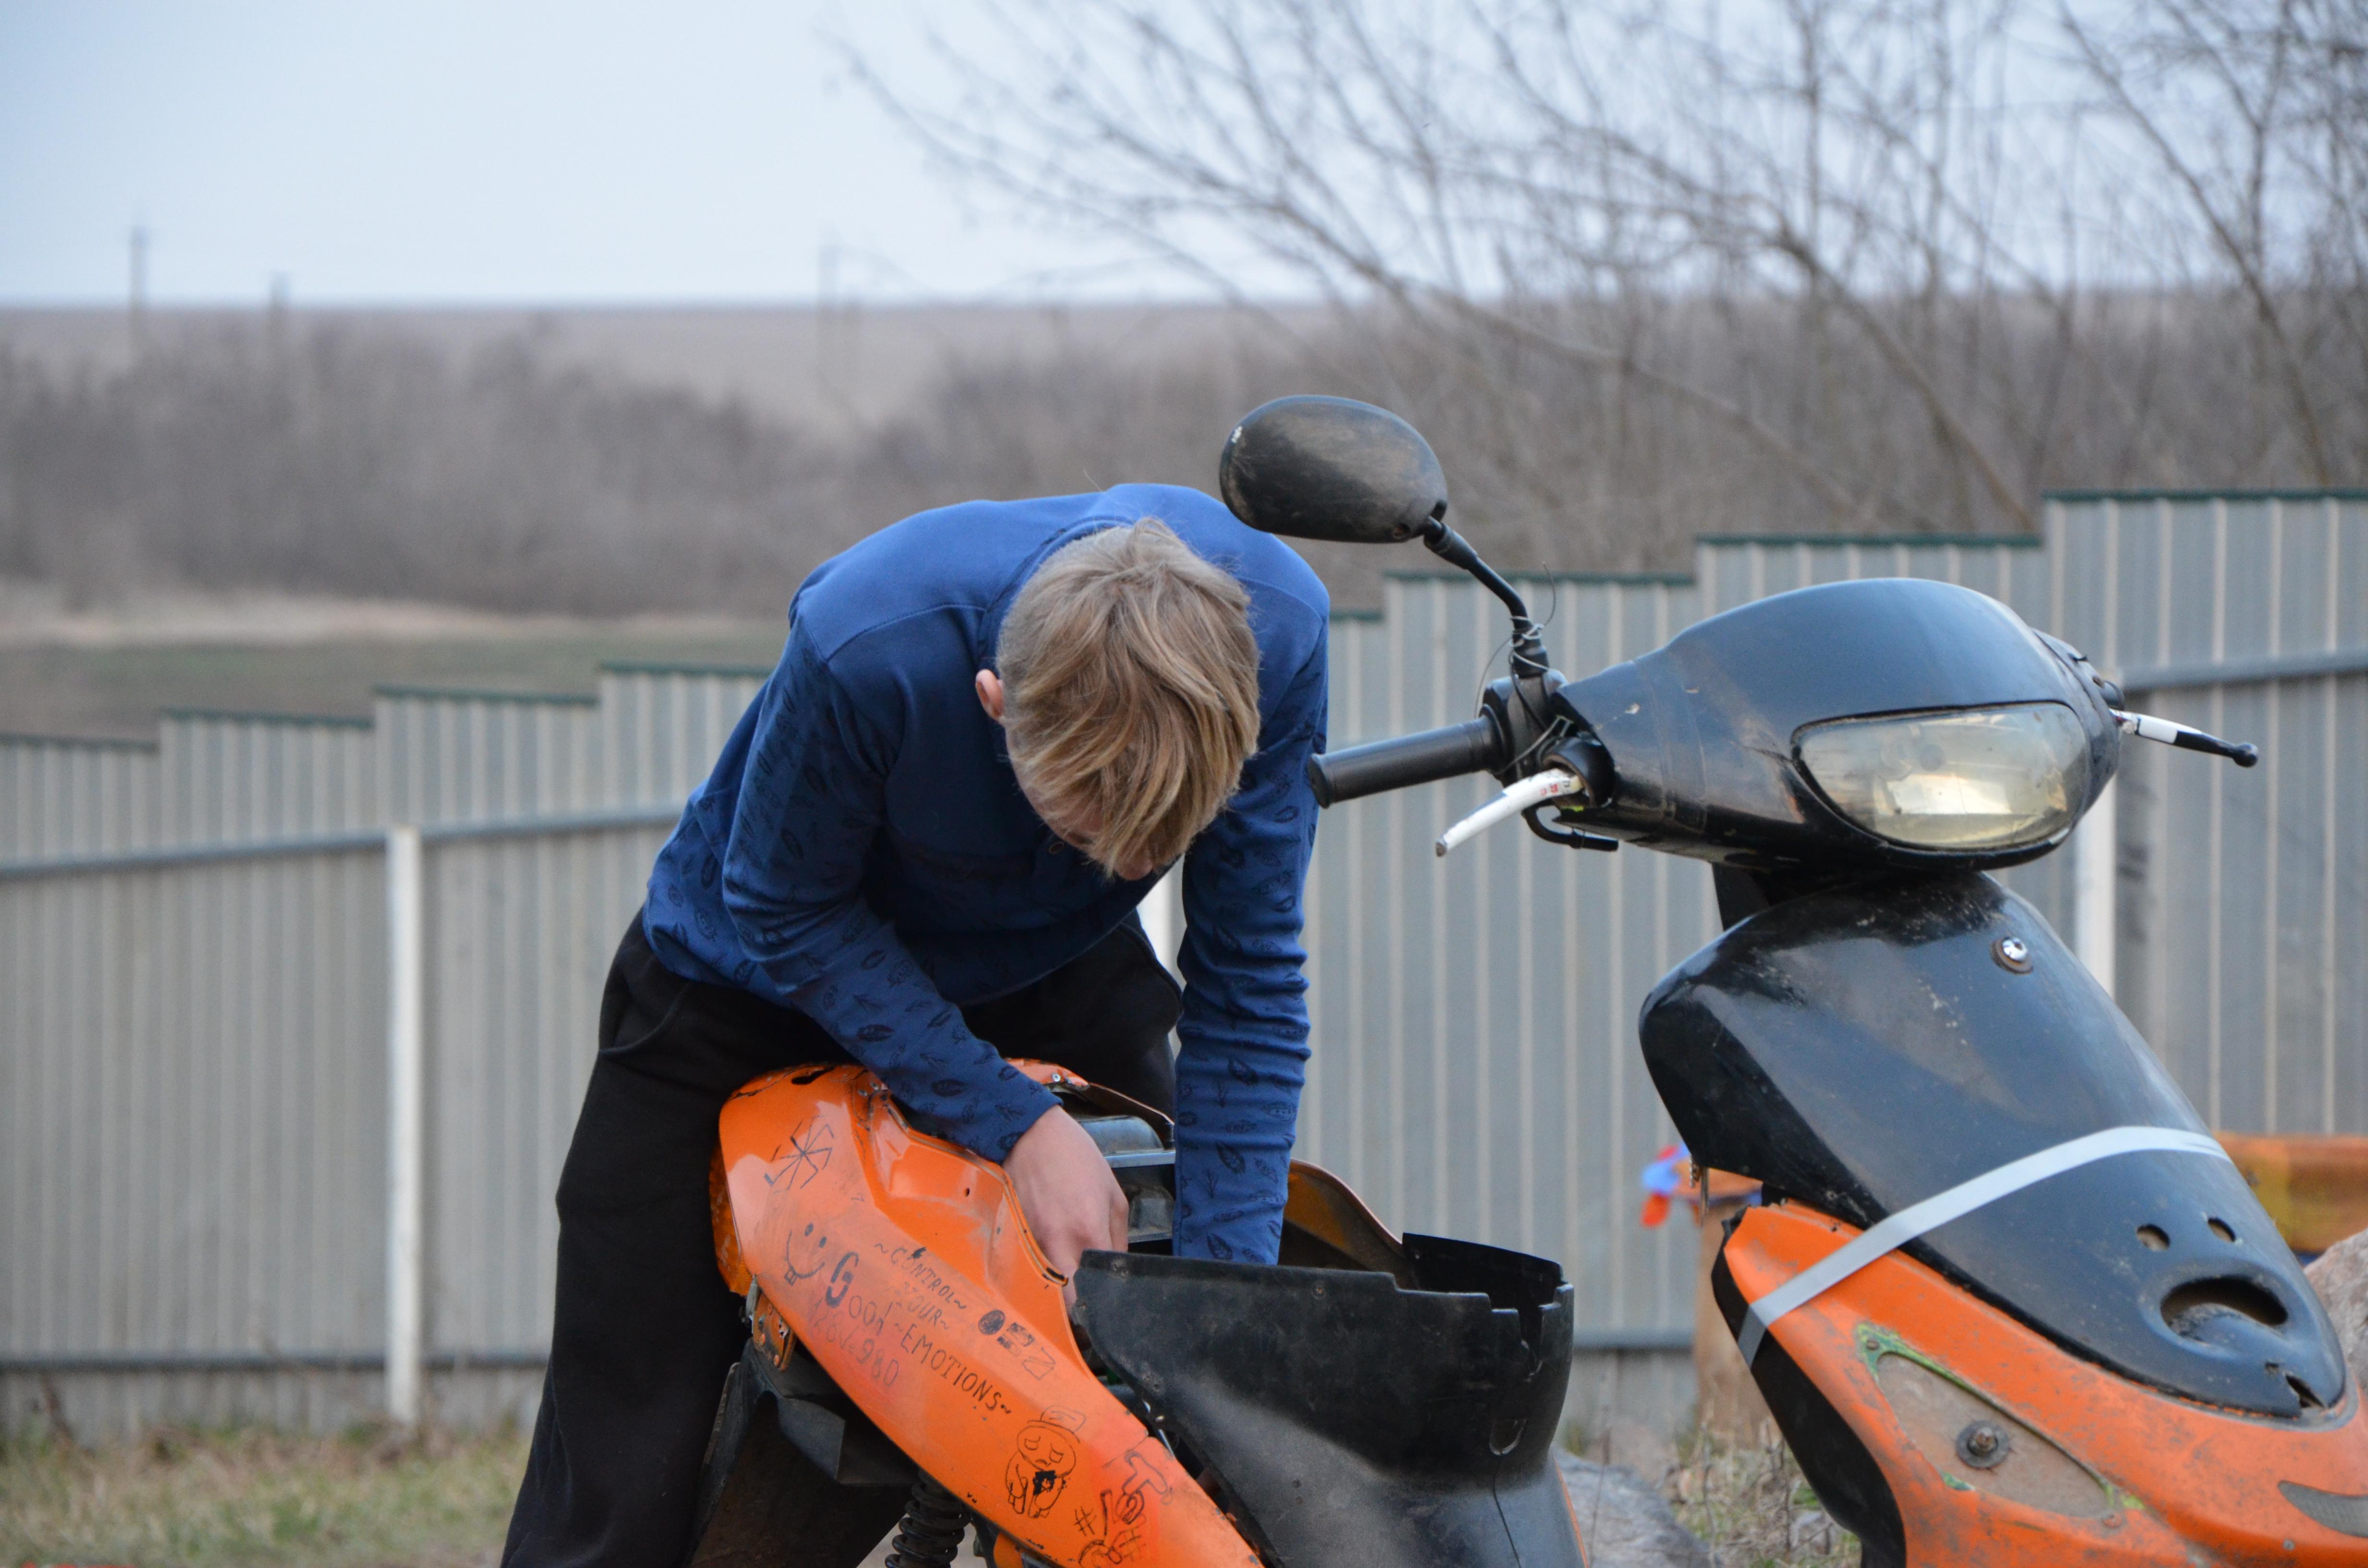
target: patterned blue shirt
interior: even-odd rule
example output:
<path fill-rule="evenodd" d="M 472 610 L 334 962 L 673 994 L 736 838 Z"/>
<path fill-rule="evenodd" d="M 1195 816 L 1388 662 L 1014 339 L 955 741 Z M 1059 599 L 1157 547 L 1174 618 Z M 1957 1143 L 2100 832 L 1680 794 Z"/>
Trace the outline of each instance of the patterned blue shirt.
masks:
<path fill-rule="evenodd" d="M 1177 1119 L 1179 1255 L 1273 1261 L 1307 1047 L 1301 899 L 1317 813 L 1303 768 L 1325 736 L 1326 592 L 1283 542 L 1247 528 L 1210 496 L 1181 487 L 1129 484 L 1099 494 L 956 506 L 911 517 L 816 568 L 795 597 L 784 654 L 655 862 L 643 928 L 660 960 L 684 977 L 733 985 L 810 1015 L 905 1102 L 934 1118 L 965 1146 L 998 1162 L 1053 1100 L 966 1029 L 957 1007 L 1016 991 L 1079 956 L 1124 920 L 1152 881 L 1114 881 L 1051 834 L 1017 788 L 1000 727 L 985 716 L 973 692 L 1013 597 L 1057 548 L 1100 528 L 1152 516 L 1246 586 L 1260 661 L 1260 738 L 1239 792 L 1186 855 Z"/>

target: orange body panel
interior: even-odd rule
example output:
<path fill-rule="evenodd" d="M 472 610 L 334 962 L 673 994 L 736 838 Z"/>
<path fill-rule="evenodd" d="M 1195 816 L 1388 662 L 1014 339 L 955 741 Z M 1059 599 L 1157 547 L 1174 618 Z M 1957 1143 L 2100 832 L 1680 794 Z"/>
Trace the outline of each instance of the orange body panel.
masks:
<path fill-rule="evenodd" d="M 1257 1557 L 1210 1497 L 1085 1366 L 1070 1331 L 1060 1282 L 1038 1251 L 999 1167 L 910 1128 L 880 1082 L 859 1067 L 802 1068 L 756 1080 L 729 1101 L 721 1118 L 721 1160 L 731 1223 L 719 1225 L 719 1267 L 752 1279 L 800 1343 L 898 1446 L 975 1512 L 1035 1554 L 1068 1568 L 1255 1568 Z"/>
<path fill-rule="evenodd" d="M 1998 1565 L 2127 1564 L 2368 1564 L 2368 1542 L 2320 1526 L 2279 1493 L 2281 1481 L 2347 1495 L 2368 1493 L 2368 1428 L 2356 1386 L 2316 1424 L 2275 1422 L 2183 1401 L 2119 1377 L 2070 1353 L 1896 1251 L 1779 1320 L 1769 1333 L 1816 1382 L 1880 1462 L 1900 1508 L 1910 1562 Z M 2094 1485 L 2087 1508 L 2037 1506 L 2002 1494 L 2002 1473 L 1975 1470 L 1930 1438 L 1919 1446 L 1909 1386 L 1934 1391 L 1962 1412 L 1976 1399 L 2026 1429 L 2019 1451 L 2055 1467 L 2056 1497 Z M 1746 1210 L 1723 1252 L 1744 1299 L 1757 1300 L 1859 1234 L 1855 1229 L 1813 1210 L 1784 1204 Z M 1885 1357 L 1919 1369 L 1884 1381 Z"/>

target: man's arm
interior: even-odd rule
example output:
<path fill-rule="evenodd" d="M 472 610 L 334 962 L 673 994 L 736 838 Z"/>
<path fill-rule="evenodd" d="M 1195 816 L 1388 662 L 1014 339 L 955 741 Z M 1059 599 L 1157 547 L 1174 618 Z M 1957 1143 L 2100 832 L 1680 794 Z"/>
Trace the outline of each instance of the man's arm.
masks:
<path fill-rule="evenodd" d="M 1301 937 L 1303 892 L 1318 809 L 1304 776 L 1306 758 L 1323 744 L 1327 694 L 1325 646 L 1320 637 L 1261 728 L 1259 749 L 1244 770 L 1242 788 L 1187 855 L 1184 881 L 1187 932 L 1180 958 L 1187 984 L 1178 1065 L 1177 1255 L 1271 1263 L 1277 1255 L 1309 1033 Z"/>
<path fill-rule="evenodd" d="M 865 858 L 883 817 L 885 776 L 897 743 L 880 717 L 864 712 L 803 635 L 793 629 L 781 667 L 761 699 L 736 808 L 722 861 L 705 871 L 723 878 L 723 901 L 755 969 L 732 979 L 751 992 L 810 1015 L 907 1106 L 929 1115 L 963 1146 L 998 1163 L 1055 1102 L 1051 1093 L 1026 1078 L 973 1034 L 888 925 L 860 895 Z"/>

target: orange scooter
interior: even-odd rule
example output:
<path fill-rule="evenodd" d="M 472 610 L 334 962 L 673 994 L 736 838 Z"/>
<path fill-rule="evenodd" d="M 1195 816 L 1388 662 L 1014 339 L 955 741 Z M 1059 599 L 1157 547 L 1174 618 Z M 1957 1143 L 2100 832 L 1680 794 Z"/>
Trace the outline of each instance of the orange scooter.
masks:
<path fill-rule="evenodd" d="M 871 1074 L 852 1065 L 790 1070 L 748 1084 L 723 1110 L 712 1187 L 718 1267 L 746 1301 L 752 1342 L 728 1380 L 703 1471 L 692 1563 L 851 1568 L 894 1527 L 893 1568 L 951 1563 L 970 1531 L 998 1568 L 1318 1568 L 1455 1562 L 1491 1568 L 1584 1568 L 1574 1521 L 1552 1455 L 1571 1358 L 1571 1290 L 1552 1262 L 1470 1244 L 1390 1233 L 1340 1182 L 1309 1165 L 1292 1165 L 1280 1267 L 1167 1256 L 1174 1204 L 1172 1128 L 1160 1113 L 1042 1063 L 1019 1063 L 1091 1132 L 1129 1198 L 1129 1253 L 1090 1252 L 1076 1278 L 1075 1320 L 999 1167 L 926 1131 Z"/>
<path fill-rule="evenodd" d="M 1319 802 L 1485 770 L 1505 792 L 1440 837 L 1440 854 L 1513 816 L 1563 848 L 1645 848 L 1712 861 L 1725 933 L 1663 980 L 1644 1005 L 1639 1033 L 1656 1088 L 1697 1161 L 1760 1181 L 1767 1200 L 1730 1227 L 1713 1271 L 1713 1290 L 1777 1422 L 1830 1516 L 1861 1537 L 1864 1565 L 2368 1564 L 2368 1423 L 2327 1316 L 2248 1185 L 2123 1016 L 2035 910 L 1985 874 L 2056 849 L 2112 777 L 2125 742 L 2147 739 L 2252 767 L 2256 751 L 2124 709 L 2123 694 L 2075 652 L 1978 593 L 1926 580 L 1844 581 L 1767 598 L 1695 625 L 1656 652 L 1574 682 L 1554 672 L 1520 596 L 1445 525 L 1445 482 L 1420 435 L 1377 408 L 1301 397 L 1252 413 L 1228 443 L 1222 488 L 1237 515 L 1272 533 L 1354 542 L 1413 539 L 1478 577 L 1512 612 L 1511 665 L 1468 722 L 1314 758 Z"/>

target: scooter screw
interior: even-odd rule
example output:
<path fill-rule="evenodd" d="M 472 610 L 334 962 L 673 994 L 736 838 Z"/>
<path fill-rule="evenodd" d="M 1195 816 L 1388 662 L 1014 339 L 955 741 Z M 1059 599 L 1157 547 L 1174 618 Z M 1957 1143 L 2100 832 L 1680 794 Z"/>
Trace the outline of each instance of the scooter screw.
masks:
<path fill-rule="evenodd" d="M 2021 937 L 2009 936 L 1999 938 L 1993 946 L 1993 956 L 2001 966 L 2015 973 L 2028 973 L 2032 967 L 2031 950 L 2027 942 Z"/>
<path fill-rule="evenodd" d="M 1959 1457 L 1971 1467 L 1984 1470 L 1995 1467 L 2006 1458 L 2010 1447 L 2010 1439 L 2007 1432 L 1991 1423 L 1977 1422 L 1968 1426 L 1959 1434 L 1956 1444 Z"/>

